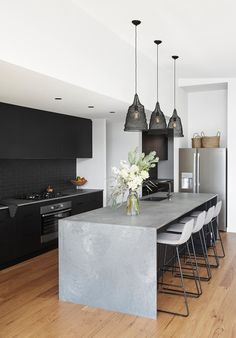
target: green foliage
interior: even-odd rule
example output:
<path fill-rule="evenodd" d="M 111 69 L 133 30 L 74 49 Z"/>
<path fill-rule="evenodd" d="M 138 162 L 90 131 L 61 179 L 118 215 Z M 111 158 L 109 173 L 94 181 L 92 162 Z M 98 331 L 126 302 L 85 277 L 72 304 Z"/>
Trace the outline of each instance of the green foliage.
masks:
<path fill-rule="evenodd" d="M 128 153 L 128 160 L 130 165 L 134 165 L 134 164 L 138 166 L 140 171 L 143 170 L 147 171 L 151 168 L 154 168 L 159 160 L 160 159 L 156 156 L 156 152 L 154 151 L 151 152 L 147 155 L 144 154 L 146 153 L 142 153 L 138 158 L 138 148 L 136 148 Z"/>
<path fill-rule="evenodd" d="M 128 153 L 128 161 L 120 161 L 120 168 L 113 167 L 112 169 L 114 176 L 114 184 L 112 187 L 111 198 L 113 206 L 118 206 L 118 199 L 122 198 L 121 199 L 121 203 L 119 205 L 123 202 L 124 195 L 127 190 L 137 191 L 143 184 L 151 191 L 154 186 L 157 186 L 153 182 L 148 179 L 149 175 L 148 171 L 150 168 L 154 168 L 159 160 L 154 150 L 147 155 L 143 152 L 140 156 L 138 153 L 138 147 Z"/>

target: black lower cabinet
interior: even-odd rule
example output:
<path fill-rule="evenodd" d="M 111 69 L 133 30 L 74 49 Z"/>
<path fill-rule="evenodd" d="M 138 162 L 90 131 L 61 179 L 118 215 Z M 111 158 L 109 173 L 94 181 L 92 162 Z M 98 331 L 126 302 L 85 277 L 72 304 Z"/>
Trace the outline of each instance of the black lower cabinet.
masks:
<path fill-rule="evenodd" d="M 8 209 L 4 209 L 0 210 L 0 269 L 10 266 L 34 256 L 57 247 L 57 241 L 56 239 L 50 242 L 45 245 L 41 243 L 41 220 L 40 207 L 43 205 L 48 205 L 58 203 L 58 200 L 49 200 L 46 202 L 41 202 L 18 207 L 15 217 L 11 218 Z M 72 201 L 72 215 L 81 213 L 103 207 L 103 191 L 86 194 L 60 200 L 59 202 Z"/>
<path fill-rule="evenodd" d="M 19 261 L 23 260 L 23 258 L 32 255 L 37 252 L 41 249 L 40 236 L 40 219 L 39 208 L 33 205 L 24 206 L 18 207 L 15 218 L 10 217 L 8 209 L 0 210 L 0 268 L 11 265 Z"/>
<path fill-rule="evenodd" d="M 103 191 L 89 194 L 87 194 L 74 197 L 73 196 L 72 203 L 72 215 L 73 215 L 89 211 L 103 207 Z"/>
<path fill-rule="evenodd" d="M 41 232 L 41 219 L 40 210 L 39 204 L 31 204 L 33 205 L 22 206 L 18 208 L 17 213 L 15 219 L 16 225 L 17 247 L 16 245 L 17 251 L 17 257 L 20 257 L 31 254 L 40 250 L 41 248 L 40 236 Z"/>
<path fill-rule="evenodd" d="M 17 256 L 17 252 L 16 247 L 17 243 L 16 230 L 16 225 L 14 221 L 14 219 L 10 218 L 8 209 L 3 209 L 5 210 L 0 210 L 0 264 L 3 265 L 12 260 Z"/>

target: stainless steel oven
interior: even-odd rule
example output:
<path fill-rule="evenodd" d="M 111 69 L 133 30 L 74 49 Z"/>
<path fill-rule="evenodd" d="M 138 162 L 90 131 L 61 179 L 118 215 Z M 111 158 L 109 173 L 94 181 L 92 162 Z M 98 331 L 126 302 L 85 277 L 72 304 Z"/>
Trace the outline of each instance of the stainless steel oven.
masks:
<path fill-rule="evenodd" d="M 60 219 L 71 216 L 72 204 L 73 203 L 71 201 L 63 202 L 55 204 L 40 207 L 41 221 L 41 243 L 47 243 L 54 240 L 58 238 L 58 223 L 59 219 Z"/>

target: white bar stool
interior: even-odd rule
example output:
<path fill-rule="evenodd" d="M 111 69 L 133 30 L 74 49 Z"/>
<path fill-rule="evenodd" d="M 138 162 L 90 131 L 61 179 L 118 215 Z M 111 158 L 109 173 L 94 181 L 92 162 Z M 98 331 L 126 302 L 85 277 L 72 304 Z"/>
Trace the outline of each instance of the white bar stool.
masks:
<path fill-rule="evenodd" d="M 206 217 L 206 213 L 207 212 L 203 211 L 195 218 L 187 217 L 185 217 L 179 220 L 179 223 L 175 224 L 173 224 L 169 227 L 167 229 L 168 232 L 181 233 L 182 233 L 184 226 L 184 224 L 188 222 L 192 219 L 194 219 L 194 225 L 192 233 L 190 238 L 192 247 L 193 257 L 195 265 L 197 276 L 197 280 L 199 284 L 199 292 L 195 293 L 191 293 L 194 295 L 198 297 L 202 294 L 202 290 L 200 281 L 203 280 L 208 280 L 211 278 L 211 274 L 208 259 L 206 254 L 205 253 L 205 248 L 203 244 L 203 243 L 200 232 L 204 225 L 205 217 Z M 196 232 L 200 234 L 200 239 L 206 265 L 208 277 L 200 276 L 199 272 L 198 265 L 193 237 L 193 236 Z M 190 279 L 194 278 L 195 279 L 194 273 L 193 275 L 187 275 L 187 274 L 183 276 Z"/>
<path fill-rule="evenodd" d="M 195 220 L 195 225 L 193 230 L 193 234 L 198 234 L 199 236 L 201 247 L 203 258 L 205 262 L 205 265 L 198 263 L 198 266 L 202 266 L 206 267 L 207 277 L 205 276 L 199 276 L 200 280 L 203 281 L 208 281 L 210 280 L 212 276 L 208 256 L 207 246 L 206 246 L 204 230 L 203 229 L 204 224 L 205 226 L 205 221 L 207 213 L 206 211 L 202 211 L 198 213 L 198 216 L 194 217 L 196 221 Z M 185 223 L 191 219 L 191 217 L 185 217 L 181 219 L 180 218 L 180 223 Z M 197 257 L 196 251 L 194 243 L 194 236 L 192 236 L 192 247 L 194 248 L 196 257 Z"/>
<path fill-rule="evenodd" d="M 215 239 L 218 240 L 220 240 L 222 252 L 222 255 L 218 255 L 219 258 L 224 258 L 225 256 L 225 252 L 223 243 L 221 235 L 219 228 L 219 226 L 218 217 L 221 211 L 222 205 L 222 201 L 220 201 L 216 204 L 214 213 L 212 221 L 213 222 L 215 221 L 217 225 L 217 233 L 219 238 Z"/>
<path fill-rule="evenodd" d="M 177 295 L 182 296 L 184 297 L 186 313 L 173 312 L 171 311 L 166 310 L 158 309 L 158 311 L 181 316 L 187 317 L 189 314 L 189 310 L 187 297 L 186 290 L 184 284 L 184 278 L 183 274 L 182 269 L 179 252 L 179 246 L 180 246 L 187 243 L 192 233 L 193 228 L 194 224 L 194 220 L 192 219 L 184 225 L 183 230 L 181 234 L 164 233 L 157 234 L 157 244 L 159 244 L 167 246 L 175 247 L 176 251 L 177 259 L 179 268 L 181 283 L 180 287 L 182 288 L 183 292 L 178 294 L 170 291 L 165 291 L 161 290 L 160 292 L 173 295 Z M 158 282 L 158 286 L 164 284 L 163 282 L 161 283 Z M 165 266 L 163 266 L 163 271 L 165 268 Z M 164 262 L 165 265 L 165 260 Z M 165 255 L 164 258 L 165 259 Z"/>
<path fill-rule="evenodd" d="M 216 264 L 210 264 L 210 267 L 216 268 L 219 267 L 219 260 L 216 246 L 216 242 L 214 230 L 212 225 L 212 221 L 214 214 L 215 206 L 213 206 L 209 208 L 206 214 L 205 223 L 204 221 L 204 226 L 207 226 L 208 230 L 209 235 L 210 233 L 211 238 L 210 243 L 211 244 L 210 246 L 213 250 L 214 254 L 213 257 L 215 258 Z M 203 240 L 207 251 L 206 239 L 205 236 L 204 228 L 203 226 L 202 230 Z M 189 216 L 192 217 L 197 217 L 201 211 L 195 211 Z M 200 263 L 199 266 L 202 266 Z M 208 257 L 210 256 L 208 253 Z"/>

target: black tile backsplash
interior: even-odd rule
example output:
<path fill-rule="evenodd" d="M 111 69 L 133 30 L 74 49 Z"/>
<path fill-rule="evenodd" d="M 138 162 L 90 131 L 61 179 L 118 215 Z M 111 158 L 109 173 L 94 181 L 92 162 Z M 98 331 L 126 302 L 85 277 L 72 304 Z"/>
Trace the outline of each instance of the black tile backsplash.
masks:
<path fill-rule="evenodd" d="M 52 185 L 55 190 L 63 190 L 71 187 L 70 180 L 75 178 L 76 172 L 76 159 L 70 160 L 0 160 L 0 199 L 7 197 L 12 197 L 23 194 L 42 191 L 46 189 L 48 185 Z"/>

